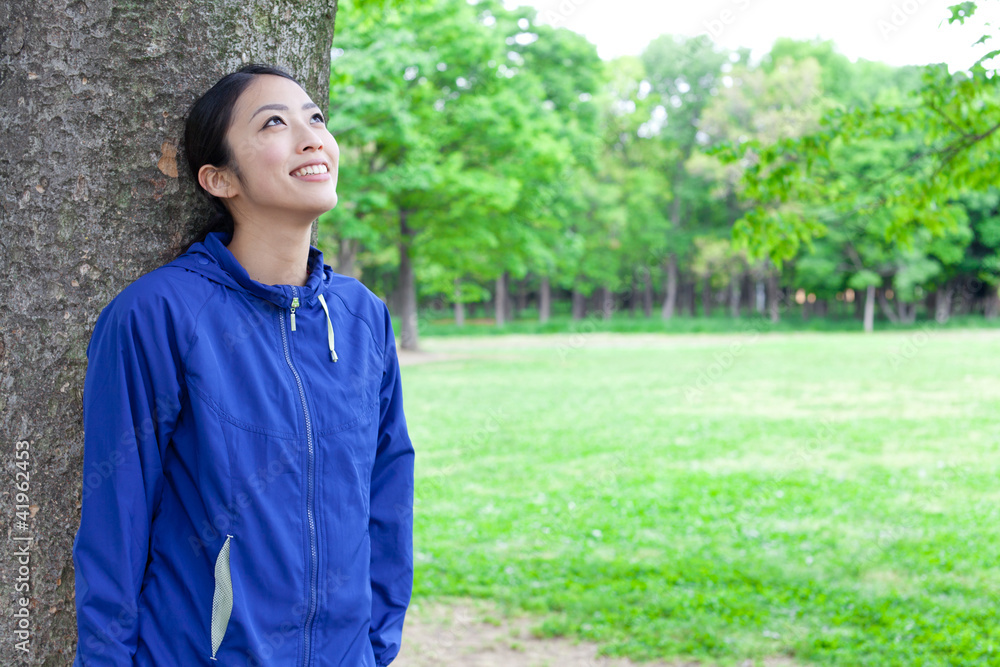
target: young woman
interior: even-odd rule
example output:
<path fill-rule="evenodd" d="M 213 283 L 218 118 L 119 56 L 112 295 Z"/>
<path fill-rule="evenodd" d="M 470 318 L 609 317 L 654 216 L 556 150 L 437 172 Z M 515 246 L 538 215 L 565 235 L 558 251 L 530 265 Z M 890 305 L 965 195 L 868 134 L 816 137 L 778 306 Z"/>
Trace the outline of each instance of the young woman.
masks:
<path fill-rule="evenodd" d="M 413 448 L 406 429 L 393 329 L 386 305 L 358 281 L 333 272 L 309 241 L 312 222 L 335 203 L 339 150 L 320 109 L 289 74 L 274 68 L 251 65 L 223 78 L 189 110 L 184 144 L 193 177 L 217 209 L 214 227 L 176 259 L 131 283 L 100 313 L 89 345 L 84 395 L 84 478 L 81 522 L 73 547 L 79 641 L 74 665 L 174 667 L 229 665 L 383 667 L 397 656 L 412 586 Z"/>

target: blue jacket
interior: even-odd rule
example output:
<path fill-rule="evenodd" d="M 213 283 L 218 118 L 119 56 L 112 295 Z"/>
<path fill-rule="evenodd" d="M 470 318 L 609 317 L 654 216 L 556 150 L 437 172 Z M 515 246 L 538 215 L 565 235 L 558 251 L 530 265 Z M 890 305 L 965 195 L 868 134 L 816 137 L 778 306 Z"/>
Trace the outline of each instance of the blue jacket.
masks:
<path fill-rule="evenodd" d="M 99 315 L 89 346 L 83 401 L 85 440 L 81 523 L 73 545 L 79 642 L 73 666 L 179 667 L 265 665 L 269 667 L 379 667 L 390 664 L 400 650 L 402 627 L 412 588 L 412 517 L 414 452 L 406 428 L 393 328 L 385 304 L 357 280 L 332 272 L 317 248 L 310 247 L 308 280 L 305 286 L 267 285 L 252 280 L 226 246 L 232 237 L 214 232 L 183 255 L 130 283 Z"/>

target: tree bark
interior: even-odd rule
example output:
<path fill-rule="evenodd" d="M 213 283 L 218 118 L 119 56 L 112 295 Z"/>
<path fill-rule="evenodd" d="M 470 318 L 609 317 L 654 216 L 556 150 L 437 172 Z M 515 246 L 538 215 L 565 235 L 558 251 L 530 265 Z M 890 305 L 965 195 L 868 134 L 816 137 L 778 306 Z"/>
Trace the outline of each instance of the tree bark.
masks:
<path fill-rule="evenodd" d="M 415 278 L 412 259 L 410 253 L 414 231 L 408 226 L 407 222 L 409 211 L 402 208 L 399 213 L 400 230 L 399 251 L 400 257 L 399 280 L 401 320 L 400 348 L 407 350 L 418 350 L 418 316 Z"/>
<path fill-rule="evenodd" d="M 702 302 L 702 309 L 704 317 L 711 317 L 712 307 L 712 298 L 713 296 L 711 286 L 710 277 L 706 277 L 703 282 L 701 298 Z"/>
<path fill-rule="evenodd" d="M 546 322 L 550 319 L 551 313 L 551 290 L 549 278 L 546 276 L 541 279 L 541 284 L 539 298 L 539 319 L 542 324 Z"/>
<path fill-rule="evenodd" d="M 99 311 L 132 281 L 172 259 L 207 221 L 208 207 L 197 194 L 179 152 L 188 105 L 225 74 L 248 62 L 266 62 L 290 69 L 325 112 L 327 105 L 335 0 L 280 4 L 258 0 L 191 0 L 149 3 L 104 1 L 49 3 L 9 0 L 0 6 L 0 105 L 3 109 L 3 132 L 0 136 L 0 329 L 0 437 L 10 481 L 0 498 L 3 517 L 14 518 L 13 465 L 16 441 L 25 441 L 30 455 L 30 501 L 33 513 L 25 530 L 10 528 L 0 550 L 0 579 L 10 586 L 0 624 L 0 664 L 66 665 L 72 662 L 76 643 L 72 542 L 79 524 L 83 443 L 82 392 L 87 362 L 86 351 Z M 20 567 L 13 549 L 27 543 L 30 577 L 29 636 L 27 654 L 15 648 L 14 585 Z M 30 535 L 30 542 L 10 539 Z"/>

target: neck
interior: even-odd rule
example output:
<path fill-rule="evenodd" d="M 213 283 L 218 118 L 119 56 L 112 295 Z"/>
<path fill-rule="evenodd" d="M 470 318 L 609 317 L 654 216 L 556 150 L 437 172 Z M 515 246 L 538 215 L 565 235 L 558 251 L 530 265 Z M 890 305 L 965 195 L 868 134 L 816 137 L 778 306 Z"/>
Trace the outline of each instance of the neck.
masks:
<path fill-rule="evenodd" d="M 311 224 L 296 226 L 271 224 L 266 226 L 247 222 L 242 224 L 237 222 L 234 229 L 233 237 L 227 247 L 253 280 L 268 285 L 305 285 L 308 277 L 308 262 L 311 232 Z"/>

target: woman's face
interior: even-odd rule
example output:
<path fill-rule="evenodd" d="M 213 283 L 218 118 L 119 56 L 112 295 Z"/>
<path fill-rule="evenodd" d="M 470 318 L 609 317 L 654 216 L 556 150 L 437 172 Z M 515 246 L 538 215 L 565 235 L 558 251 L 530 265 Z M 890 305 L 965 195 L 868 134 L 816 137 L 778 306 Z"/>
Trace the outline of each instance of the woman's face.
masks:
<path fill-rule="evenodd" d="M 234 216 L 252 220 L 293 220 L 297 218 L 310 222 L 320 214 L 336 206 L 339 147 L 326 126 L 323 113 L 298 84 L 283 77 L 272 75 L 258 75 L 237 100 L 227 138 L 233 161 L 241 174 L 238 180 L 234 175 L 227 180 L 232 195 L 227 199 Z"/>

